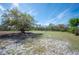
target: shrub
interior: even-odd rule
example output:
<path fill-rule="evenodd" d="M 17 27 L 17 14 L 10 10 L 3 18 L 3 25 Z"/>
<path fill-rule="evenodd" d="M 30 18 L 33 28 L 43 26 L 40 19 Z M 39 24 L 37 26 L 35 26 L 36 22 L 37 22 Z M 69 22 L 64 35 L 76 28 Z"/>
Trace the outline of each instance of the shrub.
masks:
<path fill-rule="evenodd" d="M 73 33 L 75 32 L 76 28 L 77 27 L 70 27 L 68 30 L 68 32 Z"/>

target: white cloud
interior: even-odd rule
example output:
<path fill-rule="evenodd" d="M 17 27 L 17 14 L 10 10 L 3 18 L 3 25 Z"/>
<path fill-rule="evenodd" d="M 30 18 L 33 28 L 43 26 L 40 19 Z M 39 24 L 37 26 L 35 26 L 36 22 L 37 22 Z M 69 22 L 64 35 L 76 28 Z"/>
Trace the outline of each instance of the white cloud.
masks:
<path fill-rule="evenodd" d="M 35 10 L 33 9 L 29 10 L 28 11 L 29 14 L 33 14 L 34 11 L 35 13 Z"/>
<path fill-rule="evenodd" d="M 65 15 L 69 10 L 69 8 L 65 10 L 59 14 L 56 18 L 60 19 L 64 17 Z"/>
<path fill-rule="evenodd" d="M 19 3 L 12 3 L 12 5 L 10 9 L 15 8 L 19 8 Z"/>
<path fill-rule="evenodd" d="M 27 12 L 29 14 L 33 16 L 35 16 L 39 13 L 34 9 L 30 8 Z"/>
<path fill-rule="evenodd" d="M 31 10 L 29 10 L 28 13 L 32 15 L 37 15 L 37 12 L 33 9 Z"/>
<path fill-rule="evenodd" d="M 4 7 L 0 5 L 0 10 L 2 11 L 6 9 Z"/>
<path fill-rule="evenodd" d="M 13 3 L 14 8 L 15 7 L 19 7 L 19 3 Z"/>
<path fill-rule="evenodd" d="M 36 16 L 38 13 L 35 9 L 31 8 L 32 7 L 28 5 L 26 6 L 27 10 L 25 12 L 27 11 L 27 13 L 33 16 Z M 20 9 L 20 7 L 19 3 L 12 3 L 12 5 L 10 9 L 16 8 Z M 24 10 L 20 10 L 23 11 L 24 13 Z"/>
<path fill-rule="evenodd" d="M 69 8 L 67 9 L 66 9 L 56 16 L 56 17 L 49 20 L 48 23 L 52 23 L 50 22 L 56 23 L 56 21 L 61 20 L 65 17 L 70 8 Z"/>
<path fill-rule="evenodd" d="M 1 4 L 0 7 L 0 18 L 2 14 L 5 9 Z"/>

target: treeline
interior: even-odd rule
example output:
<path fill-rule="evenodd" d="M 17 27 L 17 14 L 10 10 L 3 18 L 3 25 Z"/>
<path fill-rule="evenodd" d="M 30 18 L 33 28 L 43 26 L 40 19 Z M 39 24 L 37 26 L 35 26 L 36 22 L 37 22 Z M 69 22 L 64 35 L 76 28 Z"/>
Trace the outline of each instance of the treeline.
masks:
<path fill-rule="evenodd" d="M 34 31 L 35 30 L 48 31 L 57 31 L 68 32 L 72 33 L 76 35 L 79 35 L 79 18 L 71 18 L 68 23 L 69 24 L 64 25 L 66 24 L 61 24 L 55 25 L 51 23 L 49 25 L 45 26 L 40 25 L 36 25 L 36 27 L 34 27 Z"/>
<path fill-rule="evenodd" d="M 39 25 L 35 23 L 34 17 L 33 17 L 30 15 L 26 13 L 24 13 L 20 11 L 16 8 L 9 10 L 5 10 L 7 11 L 3 13 L 1 17 L 2 21 L 0 26 L 0 30 L 3 31 L 17 31 L 15 30 L 20 31 L 23 33 L 25 33 L 25 31 L 33 30 L 44 31 L 60 31 L 65 32 L 63 31 L 74 33 L 77 35 L 79 35 L 79 18 L 74 18 L 70 19 L 67 25 L 63 24 L 53 25 L 55 24 L 50 23 L 50 24 L 45 26 Z"/>
<path fill-rule="evenodd" d="M 67 31 L 68 27 L 67 25 L 61 24 L 55 25 L 51 23 L 50 24 L 45 26 L 41 25 L 38 25 L 34 26 L 33 30 L 34 28 L 34 30 L 47 31 Z"/>

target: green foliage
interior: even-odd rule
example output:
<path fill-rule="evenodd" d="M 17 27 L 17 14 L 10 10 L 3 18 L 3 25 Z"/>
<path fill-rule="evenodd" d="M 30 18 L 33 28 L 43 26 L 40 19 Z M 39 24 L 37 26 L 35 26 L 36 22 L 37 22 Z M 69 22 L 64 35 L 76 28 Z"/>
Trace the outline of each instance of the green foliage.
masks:
<path fill-rule="evenodd" d="M 78 28 L 79 24 L 79 18 L 73 18 L 71 19 L 70 19 L 69 23 L 70 27 L 68 31 L 72 33 L 78 34 L 79 32 L 78 33 L 79 30 Z M 77 30 L 77 29 L 78 29 L 78 30 Z"/>
<path fill-rule="evenodd" d="M 69 23 L 71 27 L 72 26 L 78 26 L 79 24 L 79 18 L 74 18 L 70 19 Z"/>
<path fill-rule="evenodd" d="M 47 30 L 51 30 L 52 31 L 54 26 L 51 22 L 47 27 Z"/>
<path fill-rule="evenodd" d="M 78 27 L 71 27 L 67 30 L 69 31 L 67 32 L 74 33 L 77 28 Z"/>
<path fill-rule="evenodd" d="M 34 23 L 34 20 L 32 16 L 26 13 L 24 13 L 15 8 L 14 9 L 8 10 L 7 11 L 3 13 L 2 18 L 2 23 L 3 27 L 5 24 L 6 26 L 7 27 L 11 29 L 13 28 L 17 30 L 30 30 L 30 29 Z"/>
<path fill-rule="evenodd" d="M 57 25 L 57 27 L 58 31 L 62 31 L 63 32 L 68 30 L 66 29 L 68 29 L 66 25 L 62 24 L 61 24 Z"/>
<path fill-rule="evenodd" d="M 40 25 L 36 25 L 36 27 L 34 27 L 34 30 L 38 30 L 45 31 L 67 31 L 68 28 L 63 24 L 55 25 L 51 23 L 48 25 L 44 26 Z"/>

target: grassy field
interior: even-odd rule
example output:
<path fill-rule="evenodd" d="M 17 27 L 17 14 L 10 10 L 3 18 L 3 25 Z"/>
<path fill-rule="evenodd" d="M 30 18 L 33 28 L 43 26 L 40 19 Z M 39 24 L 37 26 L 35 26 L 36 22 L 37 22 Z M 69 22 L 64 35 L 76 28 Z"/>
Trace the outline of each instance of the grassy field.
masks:
<path fill-rule="evenodd" d="M 33 54 L 31 55 L 37 54 L 41 54 L 39 55 L 44 54 L 46 55 L 47 53 L 47 55 L 52 54 L 56 54 L 54 55 L 59 54 L 57 55 L 63 54 L 61 55 L 65 54 L 64 55 L 69 54 L 73 55 L 71 54 L 79 54 L 79 36 L 75 36 L 74 34 L 66 32 L 51 31 L 30 31 L 25 33 L 27 34 L 23 35 L 21 32 L 21 34 L 17 34 L 20 32 L 12 31 L 1 31 L 0 33 L 0 37 L 1 35 L 3 36 L 1 37 L 0 38 L 0 52 L 1 56 L 3 54 L 19 54 L 24 55 L 22 54 L 26 55 Z"/>
<path fill-rule="evenodd" d="M 79 36 L 75 36 L 74 34 L 66 32 L 62 32 L 54 31 L 33 31 L 31 32 L 38 33 L 42 33 L 43 35 L 43 37 L 50 38 L 56 38 L 60 40 L 68 40 L 71 45 L 71 49 L 75 49 L 79 50 Z"/>

